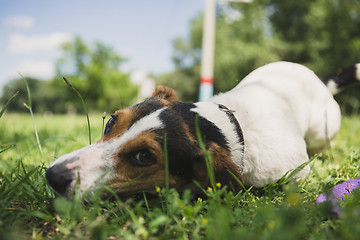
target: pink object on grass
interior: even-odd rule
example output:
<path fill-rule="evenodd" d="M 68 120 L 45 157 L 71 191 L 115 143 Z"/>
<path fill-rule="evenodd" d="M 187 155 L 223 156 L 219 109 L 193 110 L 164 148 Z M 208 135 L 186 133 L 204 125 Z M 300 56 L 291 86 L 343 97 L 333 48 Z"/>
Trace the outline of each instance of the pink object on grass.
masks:
<path fill-rule="evenodd" d="M 330 190 L 328 194 L 324 194 L 324 193 L 320 194 L 316 201 L 316 204 L 319 204 L 323 202 L 329 201 L 332 205 L 331 209 L 331 213 L 338 215 L 341 213 L 338 203 L 339 200 L 344 200 L 345 197 L 344 194 L 350 195 L 352 190 L 358 188 L 360 182 L 360 178 L 356 178 L 342 183 L 335 186 L 331 189 Z"/>

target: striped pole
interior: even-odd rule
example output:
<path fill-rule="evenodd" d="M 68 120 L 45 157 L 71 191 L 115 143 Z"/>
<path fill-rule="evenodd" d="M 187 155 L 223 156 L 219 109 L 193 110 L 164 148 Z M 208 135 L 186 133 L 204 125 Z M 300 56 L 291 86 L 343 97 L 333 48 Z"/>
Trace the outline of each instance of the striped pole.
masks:
<path fill-rule="evenodd" d="M 199 97 L 199 101 L 206 101 L 210 99 L 213 95 L 213 79 L 214 57 L 214 53 L 215 31 L 215 22 L 216 0 L 205 0 L 205 8 L 203 28 L 202 51 L 201 76 Z"/>

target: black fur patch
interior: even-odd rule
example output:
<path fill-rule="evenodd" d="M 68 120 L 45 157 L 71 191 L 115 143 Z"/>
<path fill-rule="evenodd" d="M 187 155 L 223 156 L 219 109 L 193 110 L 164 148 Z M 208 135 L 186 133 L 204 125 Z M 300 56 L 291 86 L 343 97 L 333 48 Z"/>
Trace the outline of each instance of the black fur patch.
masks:
<path fill-rule="evenodd" d="M 198 141 L 191 140 L 196 138 L 196 128 L 198 127 L 206 145 L 207 143 L 214 142 L 229 152 L 229 147 L 226 138 L 222 133 L 218 127 L 208 120 L 200 116 L 195 112 L 190 110 L 197 107 L 194 103 L 174 102 L 169 101 L 167 105 L 165 106 L 164 103 L 157 98 L 151 98 L 132 107 L 134 111 L 135 116 L 129 128 L 137 121 L 142 118 L 163 107 L 167 107 L 159 116 L 165 127 L 162 129 L 157 129 L 151 130 L 157 133 L 158 139 L 155 140 L 164 145 L 164 137 L 166 133 L 166 145 L 168 153 L 169 169 L 170 173 L 174 175 L 186 178 L 191 178 L 193 175 L 193 163 L 204 160 Z M 237 121 L 229 116 L 229 120 L 234 124 L 238 124 Z M 238 136 L 242 135 L 240 125 L 236 128 L 239 129 Z M 198 118 L 198 126 L 196 126 L 196 118 Z M 193 139 L 188 139 L 190 134 Z M 243 142 L 242 137 L 238 142 Z M 184 128 L 185 125 L 187 129 Z"/>
<path fill-rule="evenodd" d="M 225 137 L 217 127 L 211 122 L 200 116 L 198 118 L 198 126 L 196 124 L 197 113 L 190 110 L 197 107 L 193 103 L 173 102 L 172 107 L 160 113 L 160 119 L 166 125 L 165 129 L 167 137 L 167 145 L 169 164 L 169 170 L 172 174 L 185 177 L 192 177 L 193 162 L 198 161 L 203 161 L 203 156 L 199 156 L 200 148 L 198 143 L 188 139 L 188 136 L 182 126 L 186 125 L 191 135 L 196 139 L 196 128 L 198 127 L 205 141 L 205 144 L 209 142 L 215 142 L 220 146 L 229 151 L 229 147 Z"/>
<path fill-rule="evenodd" d="M 151 98 L 144 101 L 131 107 L 134 111 L 134 118 L 133 118 L 131 123 L 128 127 L 128 129 L 136 122 L 146 116 L 156 111 L 157 110 L 162 108 L 166 106 L 160 101 L 156 98 Z"/>
<path fill-rule="evenodd" d="M 232 112 L 232 110 L 230 110 L 225 106 L 221 104 L 219 104 L 219 109 L 220 109 L 226 112 L 226 113 L 229 118 L 230 122 L 234 125 L 235 125 L 238 138 L 238 142 L 244 146 L 244 137 L 239 123 L 236 119 Z"/>
<path fill-rule="evenodd" d="M 347 68 L 343 69 L 337 74 L 331 75 L 321 80 L 326 84 L 330 81 L 334 81 L 335 82 L 338 89 L 342 88 L 346 86 L 356 82 L 356 73 L 357 69 L 355 65 L 354 65 Z"/>

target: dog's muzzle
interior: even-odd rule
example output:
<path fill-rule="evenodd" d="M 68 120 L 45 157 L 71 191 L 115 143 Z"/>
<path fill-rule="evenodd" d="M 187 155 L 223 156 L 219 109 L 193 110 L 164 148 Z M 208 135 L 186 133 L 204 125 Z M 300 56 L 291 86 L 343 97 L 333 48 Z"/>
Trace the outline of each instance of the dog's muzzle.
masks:
<path fill-rule="evenodd" d="M 55 164 L 48 169 L 46 170 L 45 175 L 48 182 L 53 189 L 57 192 L 62 195 L 67 195 L 68 191 L 73 184 L 76 179 L 76 169 L 68 169 L 67 164 L 74 162 L 78 160 L 78 157 L 75 157 L 58 164 Z"/>

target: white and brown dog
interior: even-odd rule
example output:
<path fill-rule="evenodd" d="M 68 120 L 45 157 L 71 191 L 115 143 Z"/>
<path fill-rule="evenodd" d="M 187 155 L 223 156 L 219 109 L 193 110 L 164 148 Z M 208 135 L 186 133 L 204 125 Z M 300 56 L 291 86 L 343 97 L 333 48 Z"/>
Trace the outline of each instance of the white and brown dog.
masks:
<path fill-rule="evenodd" d="M 259 68 L 252 72 L 231 91 L 217 95 L 208 102 L 186 103 L 179 101 L 174 90 L 163 86 L 157 87 L 151 98 L 131 107 L 116 111 L 107 123 L 104 135 L 98 142 L 63 156 L 56 160 L 46 172 L 46 177 L 49 183 L 56 191 L 70 198 L 78 178 L 80 191 L 91 193 L 101 185 L 106 185 L 118 193 L 127 195 L 142 192 L 155 192 L 155 186 L 165 186 L 164 143 L 167 147 L 169 168 L 169 182 L 171 187 L 181 190 L 189 186 L 195 180 L 205 185 L 209 183 L 203 152 L 196 138 L 196 119 L 198 119 L 198 127 L 205 140 L 205 145 L 212 158 L 216 181 L 239 189 L 239 185 L 233 176 L 234 175 L 247 186 L 261 187 L 278 180 L 286 173 L 309 160 L 308 151 L 314 151 L 324 148 L 340 128 L 341 113 L 338 105 L 334 99 L 331 91 L 336 92 L 340 87 L 360 79 L 360 64 L 355 65 L 337 74 L 322 81 L 310 70 L 302 65 L 286 62 L 276 62 Z M 298 179 L 306 176 L 309 168 L 305 168 L 296 175 Z"/>

